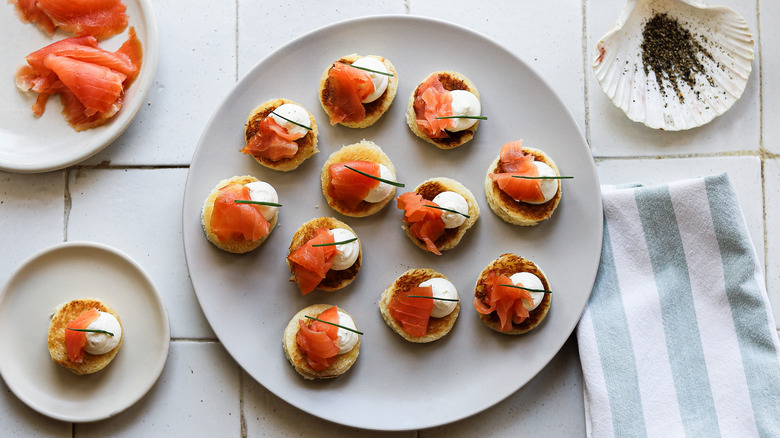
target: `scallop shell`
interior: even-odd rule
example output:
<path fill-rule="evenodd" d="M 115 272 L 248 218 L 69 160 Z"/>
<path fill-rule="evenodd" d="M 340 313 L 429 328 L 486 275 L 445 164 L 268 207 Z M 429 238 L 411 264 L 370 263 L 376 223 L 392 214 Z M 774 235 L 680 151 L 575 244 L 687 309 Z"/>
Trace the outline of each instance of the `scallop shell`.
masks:
<path fill-rule="evenodd" d="M 752 68 L 753 52 L 753 37 L 743 17 L 728 7 L 708 5 L 699 0 L 628 0 L 616 24 L 597 44 L 597 55 L 593 64 L 593 70 L 602 88 L 615 105 L 622 109 L 630 119 L 652 128 L 672 131 L 691 129 L 705 124 L 727 111 L 742 95 Z M 646 70 L 643 60 L 643 34 L 646 23 L 658 14 L 665 14 L 671 19 L 676 19 L 680 26 L 690 32 L 693 40 L 698 42 L 710 56 L 699 50 L 695 55 L 704 71 L 695 73 L 695 82 L 692 86 L 684 81 L 661 73 L 661 87 L 656 79 L 656 72 L 651 68 Z"/>

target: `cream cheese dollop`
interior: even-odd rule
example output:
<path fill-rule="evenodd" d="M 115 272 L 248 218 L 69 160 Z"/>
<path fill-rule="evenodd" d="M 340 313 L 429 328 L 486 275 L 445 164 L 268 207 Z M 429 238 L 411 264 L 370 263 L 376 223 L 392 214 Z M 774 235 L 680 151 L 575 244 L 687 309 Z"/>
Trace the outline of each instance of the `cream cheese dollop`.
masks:
<path fill-rule="evenodd" d="M 442 210 L 442 219 L 445 224 L 445 228 L 454 228 L 458 227 L 464 223 L 466 218 L 463 214 L 468 214 L 468 204 L 465 198 L 457 192 L 449 191 L 444 191 L 435 196 L 432 201 L 440 207 L 456 211 L 462 214 L 455 213 L 444 210 Z"/>
<path fill-rule="evenodd" d="M 292 135 L 296 136 L 296 140 L 305 136 L 310 130 L 294 124 L 296 123 L 311 128 L 311 122 L 308 112 L 302 107 L 298 105 L 289 103 L 285 103 L 274 109 L 270 116 L 276 123 L 287 130 Z M 290 121 L 296 122 L 292 124 Z"/>
<path fill-rule="evenodd" d="M 361 70 L 369 76 L 374 86 L 374 92 L 365 98 L 361 103 L 370 103 L 382 96 L 387 88 L 389 80 L 389 76 L 364 70 Z M 361 57 L 352 63 L 353 66 L 361 67 L 385 73 L 390 73 L 383 62 L 376 58 L 372 57 Z"/>
<path fill-rule="evenodd" d="M 336 245 L 337 252 L 333 259 L 333 263 L 330 269 L 337 270 L 344 270 L 350 268 L 358 258 L 360 250 L 360 245 L 358 239 L 352 242 L 344 244 Z M 339 242 L 356 238 L 355 234 L 348 230 L 343 228 L 330 229 L 335 242 Z"/>
<path fill-rule="evenodd" d="M 100 311 L 98 317 L 86 327 L 89 330 L 101 330 L 109 332 L 113 334 L 113 336 L 103 333 L 85 332 L 87 342 L 83 348 L 86 352 L 94 355 L 105 354 L 118 346 L 122 336 L 122 329 L 120 324 L 116 317 L 109 313 Z"/>
<path fill-rule="evenodd" d="M 393 191 L 394 187 L 391 185 L 380 181 L 378 186 L 370 190 L 364 201 L 371 203 L 377 203 L 385 200 Z M 395 175 L 389 168 L 382 164 L 378 163 L 380 173 L 379 177 L 391 181 L 395 181 Z"/>
<path fill-rule="evenodd" d="M 340 327 L 339 326 L 337 334 L 336 345 L 339 349 L 339 354 L 343 354 L 353 350 L 359 339 L 359 335 L 356 333 Z M 356 326 L 352 318 L 347 314 L 339 309 L 337 313 L 338 313 L 339 320 L 338 324 L 352 329 L 357 330 Z"/>
<path fill-rule="evenodd" d="M 454 116 L 480 116 L 481 110 L 481 105 L 479 99 L 472 93 L 466 90 L 452 90 L 450 93 L 453 99 L 451 104 L 452 110 Z M 470 118 L 454 118 L 452 125 L 445 128 L 447 131 L 454 132 L 462 131 L 471 127 L 476 123 L 478 119 Z"/>
<path fill-rule="evenodd" d="M 558 190 L 560 183 L 558 179 L 539 179 L 540 188 L 544 197 L 544 200 L 538 202 L 522 201 L 531 204 L 541 204 L 547 202 L 554 197 Z M 554 177 L 558 176 L 554 170 L 547 164 L 541 161 L 534 161 L 534 163 L 537 168 L 538 176 Z"/>
<path fill-rule="evenodd" d="M 420 287 L 424 287 L 431 286 L 432 290 L 432 296 L 435 298 L 458 299 L 458 293 L 454 285 L 449 280 L 439 277 L 426 280 L 419 284 Z M 432 300 L 434 304 L 431 313 L 431 317 L 440 318 L 449 315 L 456 308 L 457 302 L 437 299 Z"/>
<path fill-rule="evenodd" d="M 278 195 L 273 186 L 266 182 L 260 181 L 253 181 L 244 185 L 250 190 L 250 200 L 258 202 L 267 202 L 278 203 Z M 256 205 L 261 213 L 267 221 L 271 221 L 274 218 L 278 211 L 278 207 L 261 205 Z"/>
<path fill-rule="evenodd" d="M 514 273 L 510 278 L 510 279 L 514 285 L 518 285 L 527 288 L 540 290 L 544 290 L 544 287 L 540 279 L 534 274 L 528 272 Z M 538 307 L 544 297 L 544 292 L 529 292 L 533 300 L 532 304 L 528 303 L 523 299 L 523 304 L 526 309 L 530 311 Z"/>

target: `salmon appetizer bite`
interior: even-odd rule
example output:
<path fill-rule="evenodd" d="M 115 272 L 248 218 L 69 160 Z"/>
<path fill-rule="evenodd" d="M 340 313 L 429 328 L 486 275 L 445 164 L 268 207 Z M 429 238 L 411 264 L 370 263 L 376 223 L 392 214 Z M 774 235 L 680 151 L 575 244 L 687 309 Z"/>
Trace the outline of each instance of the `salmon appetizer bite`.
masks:
<path fill-rule="evenodd" d="M 269 184 L 251 176 L 237 176 L 220 181 L 205 200 L 201 214 L 201 225 L 208 240 L 220 249 L 233 253 L 246 253 L 258 247 L 266 240 L 277 223 L 278 215 L 278 196 L 276 190 Z"/>
<path fill-rule="evenodd" d="M 336 306 L 324 304 L 317 304 L 305 308 L 298 312 L 290 321 L 284 331 L 282 344 L 285 355 L 298 373 L 307 380 L 334 378 L 344 374 L 355 362 L 359 354 L 362 333 L 358 331 L 355 322 L 349 314 Z"/>
<path fill-rule="evenodd" d="M 266 101 L 254 109 L 248 117 L 245 127 L 245 146 L 241 149 L 242 153 L 252 156 L 257 162 L 266 167 L 280 171 L 290 171 L 295 169 L 307 159 L 317 153 L 318 129 L 314 117 L 302 106 L 288 99 L 281 98 Z"/>
<path fill-rule="evenodd" d="M 515 254 L 507 253 L 492 261 L 481 273 L 476 283 L 473 303 L 482 323 L 496 331 L 513 335 L 526 333 L 539 325 L 547 315 L 551 304 L 551 291 L 548 279 L 536 264 Z"/>
<path fill-rule="evenodd" d="M 317 289 L 325 291 L 336 291 L 348 285 L 355 279 L 362 265 L 362 248 L 361 243 L 353 229 L 343 222 L 331 217 L 320 217 L 308 221 L 296 230 L 289 247 L 287 263 L 292 275 L 290 280 L 296 283 L 301 293 L 305 295 Z"/>
<path fill-rule="evenodd" d="M 362 56 L 352 54 L 343 57 L 332 63 L 324 72 L 319 83 L 319 96 L 321 104 L 328 116 L 331 125 L 339 124 L 351 128 L 364 128 L 372 125 L 385 113 L 392 103 L 396 95 L 398 83 L 398 76 L 392 63 L 384 57 L 372 55 Z"/>
<path fill-rule="evenodd" d="M 426 251 L 439 255 L 443 251 L 451 249 L 458 245 L 468 229 L 474 225 L 479 217 L 480 213 L 479 207 L 471 191 L 457 181 L 443 177 L 437 177 L 425 181 L 416 187 L 413 192 L 407 192 L 396 198 L 397 208 L 403 211 L 403 229 L 414 244 Z"/>
<path fill-rule="evenodd" d="M 395 193 L 395 187 L 404 185 L 396 183 L 395 169 L 389 158 L 377 144 L 363 139 L 360 143 L 345 146 L 332 154 L 324 164 L 321 174 L 322 191 L 329 205 L 335 210 L 344 215 L 354 217 L 363 217 L 371 215 L 381 210 L 393 197 Z"/>
<path fill-rule="evenodd" d="M 59 306 L 55 309 L 48 329 L 48 347 L 52 360 L 78 375 L 91 374 L 102 370 L 113 360 L 122 344 L 123 336 L 121 322 L 116 312 L 107 304 L 97 299 L 85 298 L 70 301 Z"/>
<path fill-rule="evenodd" d="M 460 306 L 457 289 L 447 278 L 433 269 L 409 269 L 384 290 L 381 296 L 379 303 L 380 312 L 387 325 L 406 340 L 416 343 L 426 343 L 438 340 L 450 332 L 459 314 Z"/>
<path fill-rule="evenodd" d="M 490 164 L 485 181 L 485 191 L 488 203 L 495 214 L 508 223 L 524 226 L 532 226 L 552 216 L 560 201 L 562 194 L 559 171 L 554 161 L 543 151 L 522 146 L 522 140 L 505 144 L 501 149 L 499 156 Z"/>
<path fill-rule="evenodd" d="M 479 93 L 475 85 L 467 78 L 461 74 L 453 71 L 439 71 L 430 74 L 426 79 L 415 88 L 409 99 L 406 116 L 407 123 L 414 134 L 426 141 L 435 145 L 441 149 L 453 149 L 466 143 L 472 139 L 478 127 L 480 119 L 487 119 L 481 115 L 481 102 Z"/>

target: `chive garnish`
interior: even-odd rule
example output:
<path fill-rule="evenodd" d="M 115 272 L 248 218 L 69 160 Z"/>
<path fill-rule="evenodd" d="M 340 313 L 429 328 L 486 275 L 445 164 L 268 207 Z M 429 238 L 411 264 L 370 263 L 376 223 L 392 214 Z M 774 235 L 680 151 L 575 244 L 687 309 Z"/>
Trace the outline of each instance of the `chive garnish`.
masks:
<path fill-rule="evenodd" d="M 356 237 L 342 241 L 329 243 L 313 244 L 312 243 L 312 247 L 330 246 L 335 245 L 339 245 L 343 244 L 350 243 L 357 240 L 357 237 Z"/>
<path fill-rule="evenodd" d="M 467 218 L 471 217 L 468 215 L 455 210 L 433 205 L 427 204 L 423 204 L 423 206 L 442 210 L 458 214 L 463 216 Z"/>
<path fill-rule="evenodd" d="M 367 177 L 392 185 L 396 187 L 405 187 L 404 183 L 400 183 L 393 181 L 387 180 L 361 171 L 349 166 L 345 165 L 344 166 L 344 167 L 360 174 Z"/>
<path fill-rule="evenodd" d="M 444 301 L 458 302 L 459 300 L 457 299 L 445 298 L 429 296 L 417 295 L 407 295 L 407 297 L 421 298 L 425 298 Z"/>
<path fill-rule="evenodd" d="M 439 116 L 434 118 L 437 119 L 470 119 L 487 120 L 487 117 L 483 116 L 479 116 L 459 115 L 455 115 L 451 116 Z"/>
<path fill-rule="evenodd" d="M 306 318 L 314 320 L 320 322 L 338 327 L 356 333 L 360 335 L 363 335 L 364 333 L 360 331 L 344 326 L 334 323 L 322 320 L 311 316 L 305 315 Z"/>
<path fill-rule="evenodd" d="M 387 72 L 383 72 L 363 67 L 352 65 L 354 64 L 340 63 L 357 69 L 359 69 L 370 72 L 383 75 L 390 77 L 394 77 L 395 76 L 391 73 Z"/>
<path fill-rule="evenodd" d="M 81 329 L 69 328 L 69 327 L 66 329 L 73 331 L 81 332 L 100 333 L 106 334 L 113 337 L 115 335 L 112 333 L 104 330 L 94 329 Z"/>
<path fill-rule="evenodd" d="M 520 286 L 515 285 L 503 284 L 499 284 L 499 286 L 502 286 L 514 288 L 521 289 L 532 292 L 543 293 L 552 293 L 552 291 L 550 291 L 542 289 L 538 289 L 528 288 Z"/>
<path fill-rule="evenodd" d="M 270 114 L 273 114 L 279 117 L 288 122 L 308 130 L 311 132 L 312 128 L 299 123 L 285 117 L 277 113 L 272 110 Z"/>
<path fill-rule="evenodd" d="M 573 179 L 573 176 L 532 176 L 516 175 L 512 175 L 513 178 L 526 179 Z"/>
<path fill-rule="evenodd" d="M 277 207 L 281 207 L 283 205 L 282 204 L 270 202 L 262 201 L 245 200 L 237 199 L 233 203 L 251 204 L 269 206 Z"/>

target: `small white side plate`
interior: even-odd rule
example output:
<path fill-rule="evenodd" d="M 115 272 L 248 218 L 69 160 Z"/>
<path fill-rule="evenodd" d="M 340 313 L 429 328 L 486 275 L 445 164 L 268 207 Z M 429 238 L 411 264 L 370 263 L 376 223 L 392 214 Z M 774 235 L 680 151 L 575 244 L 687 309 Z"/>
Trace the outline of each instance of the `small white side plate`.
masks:
<path fill-rule="evenodd" d="M 0 356 L 0 373 L 8 387 L 26 404 L 40 413 L 62 421 L 83 422 L 101 420 L 123 411 L 144 396 L 157 380 L 166 362 L 170 340 L 170 329 L 167 311 L 160 294 L 142 267 L 122 252 L 102 244 L 87 242 L 66 242 L 41 251 L 24 262 L 10 278 L 0 296 L 0 347 L 5 353 Z M 92 375 L 78 376 L 52 361 L 47 348 L 47 333 L 52 310 L 61 303 L 84 297 L 98 298 L 112 306 L 120 316 L 124 331 L 124 341 L 117 356 L 106 368 Z"/>

